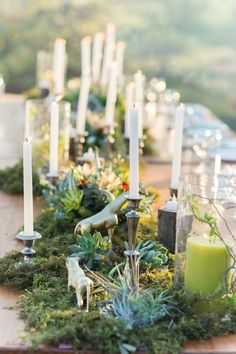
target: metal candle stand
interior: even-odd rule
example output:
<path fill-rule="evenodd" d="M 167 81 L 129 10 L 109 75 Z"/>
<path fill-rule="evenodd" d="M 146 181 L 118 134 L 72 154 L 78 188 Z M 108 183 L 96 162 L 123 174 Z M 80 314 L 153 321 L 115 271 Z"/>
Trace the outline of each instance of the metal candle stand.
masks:
<path fill-rule="evenodd" d="M 114 137 L 115 129 L 114 131 L 114 126 L 110 125 L 105 125 L 103 129 L 104 135 L 106 136 L 105 140 L 105 144 L 106 148 L 105 147 L 106 153 L 106 157 L 109 158 L 112 151 L 112 145 L 113 145 L 115 141 Z"/>
<path fill-rule="evenodd" d="M 47 177 L 47 179 L 50 183 L 51 185 L 56 186 L 57 182 L 59 178 L 59 175 L 51 175 L 48 173 L 46 177 Z"/>
<path fill-rule="evenodd" d="M 83 133 L 85 134 L 78 134 L 74 139 L 74 150 L 75 156 L 74 158 L 76 163 L 78 162 L 78 158 L 82 156 L 83 154 L 83 148 L 85 141 L 86 136 L 87 138 L 88 133 L 86 132 Z"/>
<path fill-rule="evenodd" d="M 139 252 L 135 250 L 136 242 L 137 229 L 140 217 L 137 211 L 141 200 L 141 198 L 136 199 L 132 199 L 128 198 L 128 207 L 130 211 L 126 213 L 127 222 L 128 226 L 128 250 L 125 251 L 124 254 L 126 258 L 126 266 L 125 268 L 128 272 L 128 279 L 131 289 L 135 292 L 137 292 L 139 288 Z"/>
<path fill-rule="evenodd" d="M 29 236 L 28 234 L 27 236 L 23 230 L 16 235 L 16 238 L 23 241 L 24 245 L 25 246 L 21 252 L 23 255 L 23 261 L 19 263 L 19 265 L 32 263 L 32 260 L 33 259 L 29 258 L 37 252 L 32 248 L 34 241 L 39 239 L 41 238 L 41 234 L 35 231 L 33 231 L 33 234 Z"/>

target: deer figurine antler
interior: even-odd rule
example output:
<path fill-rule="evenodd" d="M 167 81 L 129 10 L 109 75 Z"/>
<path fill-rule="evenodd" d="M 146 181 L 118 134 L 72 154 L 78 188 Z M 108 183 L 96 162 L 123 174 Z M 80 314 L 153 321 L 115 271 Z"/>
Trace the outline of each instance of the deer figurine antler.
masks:
<path fill-rule="evenodd" d="M 79 222 L 76 226 L 74 232 L 75 234 L 79 233 L 83 234 L 85 230 L 86 231 L 99 230 L 97 229 L 105 228 L 108 230 L 109 235 L 110 235 L 109 231 L 111 231 L 112 230 L 114 226 L 118 224 L 118 219 L 117 214 L 121 208 L 127 201 L 128 193 L 126 192 L 122 194 L 117 198 L 108 204 L 103 210 L 96 214 Z"/>

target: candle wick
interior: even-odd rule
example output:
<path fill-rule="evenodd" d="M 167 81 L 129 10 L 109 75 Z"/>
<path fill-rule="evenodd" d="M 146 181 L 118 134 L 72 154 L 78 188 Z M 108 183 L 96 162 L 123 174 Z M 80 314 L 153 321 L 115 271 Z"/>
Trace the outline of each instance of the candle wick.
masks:
<path fill-rule="evenodd" d="M 25 140 L 26 142 L 30 143 L 32 141 L 32 137 L 26 137 Z"/>

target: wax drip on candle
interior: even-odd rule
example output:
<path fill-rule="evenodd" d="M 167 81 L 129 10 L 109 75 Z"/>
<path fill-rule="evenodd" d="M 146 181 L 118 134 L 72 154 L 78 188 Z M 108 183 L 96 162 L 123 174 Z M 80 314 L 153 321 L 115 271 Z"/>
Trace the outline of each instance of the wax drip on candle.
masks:
<path fill-rule="evenodd" d="M 175 196 L 173 198 L 169 199 L 166 203 L 163 208 L 163 210 L 170 212 L 176 212 L 177 210 L 177 200 Z"/>

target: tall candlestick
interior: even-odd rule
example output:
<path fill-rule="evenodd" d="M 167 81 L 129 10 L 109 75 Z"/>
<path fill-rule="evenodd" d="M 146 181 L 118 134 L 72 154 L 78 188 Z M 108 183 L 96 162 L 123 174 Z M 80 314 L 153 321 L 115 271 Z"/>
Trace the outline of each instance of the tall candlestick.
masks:
<path fill-rule="evenodd" d="M 221 168 L 221 156 L 220 154 L 216 154 L 215 157 L 214 172 L 216 174 L 220 174 Z"/>
<path fill-rule="evenodd" d="M 89 36 L 87 36 L 83 38 L 81 42 L 81 75 L 84 76 L 89 76 L 91 73 L 91 37 Z"/>
<path fill-rule="evenodd" d="M 174 147 L 174 151 L 172 163 L 171 185 L 171 188 L 177 190 L 178 186 L 178 181 L 180 176 L 181 166 L 182 148 L 183 128 L 183 121 L 184 117 L 185 109 L 183 104 L 181 104 L 176 108 L 175 121 L 175 132 Z"/>
<path fill-rule="evenodd" d="M 64 88 L 66 61 L 66 42 L 65 40 L 61 38 L 57 38 L 55 42 L 54 48 L 53 67 L 54 90 L 55 94 L 60 94 L 64 92 Z"/>
<path fill-rule="evenodd" d="M 114 126 L 115 112 L 115 107 L 117 96 L 117 62 L 114 61 L 110 66 L 109 84 L 108 89 L 106 105 L 105 118 L 105 125 L 108 126 Z"/>
<path fill-rule="evenodd" d="M 80 135 L 84 135 L 85 129 L 86 117 L 89 94 L 90 82 L 91 81 L 89 76 L 83 76 L 81 80 L 80 92 L 79 97 L 77 110 L 77 114 L 76 129 L 78 134 Z"/>
<path fill-rule="evenodd" d="M 138 111 L 135 107 L 130 110 L 130 181 L 129 198 L 132 199 L 138 199 L 139 197 L 139 126 Z"/>
<path fill-rule="evenodd" d="M 133 107 L 134 103 L 134 90 L 135 86 L 133 81 L 126 86 L 126 92 L 125 111 L 125 137 L 128 139 L 130 136 L 130 109 Z"/>
<path fill-rule="evenodd" d="M 57 102 L 52 102 L 51 106 L 50 125 L 50 150 L 49 171 L 49 175 L 52 177 L 56 177 L 58 174 L 58 159 L 59 151 L 58 147 L 59 131 L 59 106 Z"/>
<path fill-rule="evenodd" d="M 118 74 L 118 85 L 122 86 L 124 81 L 123 67 L 124 61 L 124 57 L 125 43 L 121 41 L 117 43 L 116 48 L 116 57 Z"/>
<path fill-rule="evenodd" d="M 106 41 L 104 50 L 104 54 L 102 67 L 101 80 L 101 84 L 102 86 L 106 86 L 108 82 L 108 80 L 110 65 L 112 63 L 114 54 L 115 38 L 115 26 L 113 23 L 109 23 L 107 26 L 106 35 Z"/>
<path fill-rule="evenodd" d="M 31 138 L 27 137 L 23 144 L 23 176 L 24 198 L 24 234 L 27 236 L 32 236 L 33 234 L 33 200 L 32 177 L 32 153 Z"/>
<path fill-rule="evenodd" d="M 138 71 L 134 76 L 135 88 L 135 101 L 138 105 L 137 104 L 138 109 L 139 125 L 139 138 L 142 138 L 143 134 L 143 122 L 144 100 L 144 76 L 142 73 L 142 71 Z"/>
<path fill-rule="evenodd" d="M 104 33 L 100 32 L 99 32 L 95 34 L 93 41 L 93 48 L 92 67 L 92 74 L 93 82 L 96 83 L 99 81 L 101 67 L 102 55 L 104 37 Z"/>

